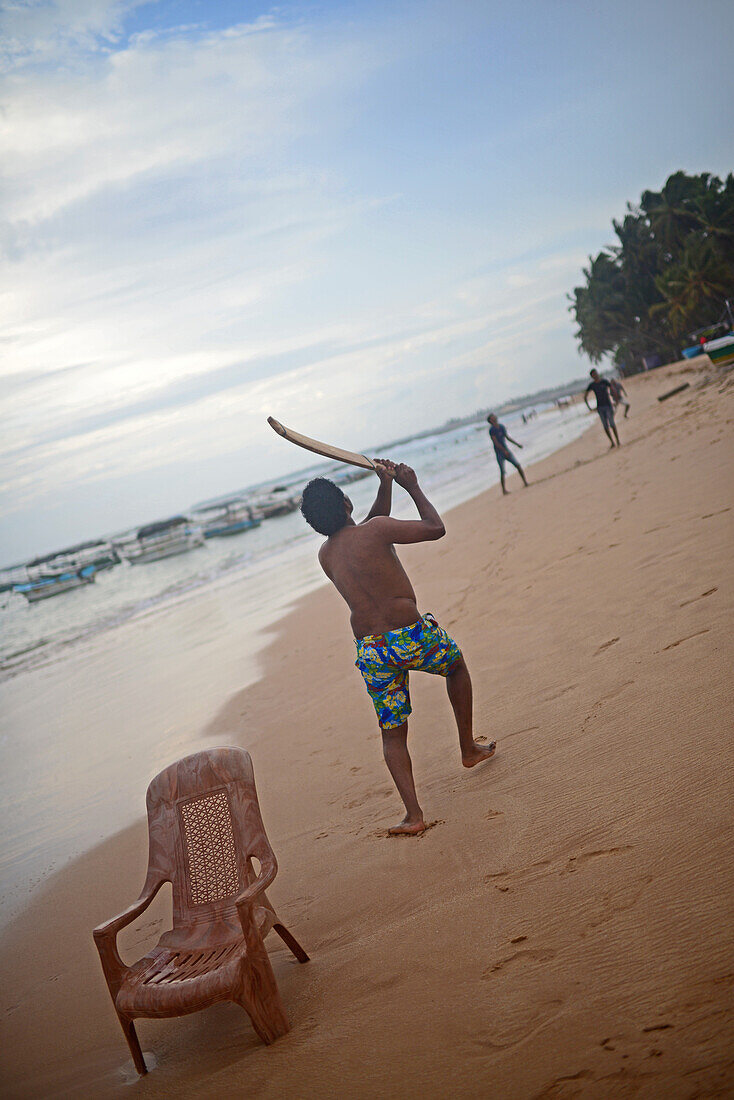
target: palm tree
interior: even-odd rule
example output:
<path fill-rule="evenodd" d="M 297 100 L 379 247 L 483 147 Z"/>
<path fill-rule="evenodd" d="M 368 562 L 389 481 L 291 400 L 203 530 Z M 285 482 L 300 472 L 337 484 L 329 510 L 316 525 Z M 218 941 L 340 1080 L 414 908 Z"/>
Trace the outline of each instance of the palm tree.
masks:
<path fill-rule="evenodd" d="M 705 237 L 714 241 L 723 258 L 730 263 L 734 263 L 734 175 L 730 174 L 724 183 L 716 177 L 707 177 L 706 184 L 697 201 L 696 206 L 699 229 Z"/>
<path fill-rule="evenodd" d="M 734 272 L 717 251 L 712 240 L 694 236 L 678 262 L 670 266 L 656 281 L 664 302 L 653 307 L 653 312 L 664 310 L 674 332 L 679 333 L 697 327 L 699 323 L 705 323 L 712 311 L 721 309 L 726 298 L 731 295 L 734 288 Z"/>
<path fill-rule="evenodd" d="M 648 219 L 652 233 L 663 251 L 669 255 L 673 255 L 680 250 L 688 233 L 699 225 L 696 203 L 702 188 L 701 177 L 690 177 L 681 171 L 670 176 L 659 193 L 644 191 L 641 201 L 641 208 Z"/>
<path fill-rule="evenodd" d="M 639 208 L 628 204 L 624 219 L 612 222 L 619 243 L 601 251 L 583 271 L 585 285 L 575 288 L 569 305 L 578 326 L 576 337 L 582 350 L 596 363 L 606 353 L 630 366 L 653 349 L 672 359 L 678 355 L 680 334 L 709 324 L 712 313 L 721 311 L 725 299 L 734 297 L 734 175 L 729 174 L 724 182 L 707 172 L 694 177 L 678 171 L 670 176 L 660 192 L 644 191 Z"/>

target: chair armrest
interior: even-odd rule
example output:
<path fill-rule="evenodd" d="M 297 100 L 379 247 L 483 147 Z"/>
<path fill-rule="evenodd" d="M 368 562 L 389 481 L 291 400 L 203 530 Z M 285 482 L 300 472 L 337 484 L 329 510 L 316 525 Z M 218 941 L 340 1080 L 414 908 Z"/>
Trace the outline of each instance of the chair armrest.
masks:
<path fill-rule="evenodd" d="M 275 856 L 271 854 L 267 862 L 262 865 L 256 880 L 245 888 L 237 897 L 235 901 L 241 921 L 257 896 L 270 886 L 276 877 L 278 868 Z"/>
<path fill-rule="evenodd" d="M 139 898 L 120 914 L 95 928 L 93 934 L 110 992 L 114 1001 L 120 986 L 123 975 L 127 969 L 118 952 L 116 941 L 118 933 L 125 927 L 130 924 L 147 909 L 163 884 L 162 879 L 152 884 L 146 884 Z"/>
<path fill-rule="evenodd" d="M 93 932 L 94 938 L 97 944 L 109 938 L 115 938 L 122 929 L 131 923 L 149 907 L 163 883 L 163 879 L 151 886 L 146 886 L 139 898 L 120 914 L 95 928 Z"/>

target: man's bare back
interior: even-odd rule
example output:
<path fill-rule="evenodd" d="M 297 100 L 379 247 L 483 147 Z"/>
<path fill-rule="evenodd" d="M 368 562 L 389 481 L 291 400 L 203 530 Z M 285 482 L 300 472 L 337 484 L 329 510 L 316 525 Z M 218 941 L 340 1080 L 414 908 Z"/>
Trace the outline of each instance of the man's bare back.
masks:
<path fill-rule="evenodd" d="M 385 460 L 377 465 L 382 492 L 393 478 L 408 491 L 415 501 L 421 516 L 420 521 L 398 521 L 385 514 L 371 512 L 360 525 L 352 520 L 328 539 L 319 552 L 320 564 L 350 608 L 352 629 L 356 638 L 387 632 L 415 623 L 420 617 L 413 588 L 395 550 L 394 542 L 407 543 L 441 538 L 446 532 L 440 517 L 419 488 L 416 476 L 410 468 L 402 465 L 397 466 Z"/>

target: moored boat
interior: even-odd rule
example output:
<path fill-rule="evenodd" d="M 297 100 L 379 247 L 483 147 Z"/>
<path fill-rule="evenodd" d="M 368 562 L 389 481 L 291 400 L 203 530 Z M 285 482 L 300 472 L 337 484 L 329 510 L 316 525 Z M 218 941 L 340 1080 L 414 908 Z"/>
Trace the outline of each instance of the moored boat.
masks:
<path fill-rule="evenodd" d="M 77 572 L 90 565 L 94 566 L 96 573 L 111 569 L 120 562 L 120 555 L 109 541 L 100 539 L 77 544 L 68 548 L 35 558 L 27 563 L 27 568 L 36 572 L 40 575 L 53 576 L 63 572 Z"/>
<path fill-rule="evenodd" d="M 208 506 L 197 508 L 194 513 L 202 517 L 202 531 L 205 539 L 232 536 L 261 525 L 261 517 L 255 513 L 252 507 L 244 502 L 241 497 L 237 497 Z"/>
<path fill-rule="evenodd" d="M 291 513 L 300 506 L 300 496 L 281 495 L 277 490 L 257 497 L 251 502 L 255 512 L 266 519 Z"/>
<path fill-rule="evenodd" d="M 69 590 L 95 582 L 96 571 L 94 565 L 88 565 L 80 570 L 39 576 L 24 583 L 13 585 L 13 591 L 23 595 L 30 604 L 53 597 Z"/>
<path fill-rule="evenodd" d="M 204 537 L 200 526 L 184 516 L 176 516 L 169 519 L 146 525 L 138 529 L 135 539 L 124 545 L 118 543 L 118 548 L 131 565 L 148 563 L 188 552 L 204 544 Z"/>
<path fill-rule="evenodd" d="M 707 342 L 704 346 L 704 350 L 713 364 L 716 366 L 728 366 L 734 363 L 734 334 L 731 334 L 712 341 Z"/>

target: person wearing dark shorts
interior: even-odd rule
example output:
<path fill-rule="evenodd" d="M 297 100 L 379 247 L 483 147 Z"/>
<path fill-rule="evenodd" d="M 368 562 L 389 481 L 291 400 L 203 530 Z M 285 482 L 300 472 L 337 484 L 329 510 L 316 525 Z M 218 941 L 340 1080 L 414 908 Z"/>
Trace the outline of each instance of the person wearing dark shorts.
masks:
<path fill-rule="evenodd" d="M 615 422 L 612 391 L 609 380 L 601 377 L 596 369 L 591 369 L 590 374 L 592 380 L 587 387 L 583 397 L 588 409 L 592 411 L 588 398 L 589 393 L 593 391 L 596 398 L 596 408 L 606 434 L 610 441 L 611 449 L 617 446 L 621 446 Z"/>
<path fill-rule="evenodd" d="M 499 466 L 502 491 L 504 495 L 508 494 L 505 478 L 505 463 L 508 462 L 518 470 L 525 487 L 528 487 L 527 479 L 520 464 L 507 446 L 507 441 L 522 449 L 522 445 L 509 437 L 506 427 L 499 423 L 495 414 L 490 414 L 487 419 L 490 425 L 489 433 L 494 449 L 495 456 Z"/>

